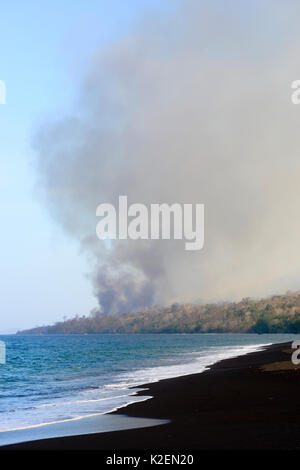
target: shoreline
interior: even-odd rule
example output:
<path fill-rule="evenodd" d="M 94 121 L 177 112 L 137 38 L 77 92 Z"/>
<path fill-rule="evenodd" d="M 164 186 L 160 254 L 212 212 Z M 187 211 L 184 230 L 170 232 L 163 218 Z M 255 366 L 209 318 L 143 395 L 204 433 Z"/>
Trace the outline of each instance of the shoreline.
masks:
<path fill-rule="evenodd" d="M 184 358 L 181 358 L 183 362 L 169 365 L 159 366 L 153 366 L 148 374 L 140 368 L 135 371 L 136 376 L 131 378 L 130 383 L 126 387 L 125 394 L 120 396 L 128 398 L 119 404 L 113 404 L 102 411 L 94 409 L 90 409 L 87 414 L 78 415 L 74 417 L 68 417 L 66 409 L 65 414 L 56 420 L 44 420 L 34 424 L 29 424 L 16 426 L 12 426 L 7 429 L 0 430 L 0 448 L 5 445 L 21 443 L 36 440 L 69 436 L 104 432 L 109 431 L 115 431 L 126 428 L 123 420 L 119 424 L 115 419 L 109 427 L 107 420 L 102 419 L 103 416 L 111 416 L 114 411 L 126 409 L 130 404 L 147 400 L 153 398 L 146 393 L 139 397 L 138 392 L 145 389 L 144 384 L 154 383 L 171 378 L 181 377 L 189 375 L 201 373 L 217 362 L 242 355 L 261 350 L 264 347 L 275 343 L 268 341 L 258 342 L 260 343 L 240 344 L 241 343 L 222 346 L 208 347 L 204 355 L 202 350 L 195 352 L 187 353 L 190 357 L 188 362 L 184 362 Z M 130 418 L 131 423 L 128 423 L 128 429 L 134 427 L 134 418 Z M 136 422 L 136 427 L 142 427 L 140 422 Z M 51 405 L 42 404 L 42 407 Z"/>
<path fill-rule="evenodd" d="M 144 388 L 136 394 L 141 397 L 151 395 L 151 399 L 130 404 L 106 415 L 124 417 L 163 420 L 168 420 L 168 423 L 145 428 L 124 430 L 38 440 L 3 446 L 0 450 L 51 449 L 90 450 L 162 449 L 198 450 L 205 449 L 295 449 L 300 447 L 300 417 L 298 392 L 300 384 L 300 368 L 291 364 L 291 342 L 268 345 L 258 351 L 217 362 L 203 372 L 166 379 L 132 388 Z"/>

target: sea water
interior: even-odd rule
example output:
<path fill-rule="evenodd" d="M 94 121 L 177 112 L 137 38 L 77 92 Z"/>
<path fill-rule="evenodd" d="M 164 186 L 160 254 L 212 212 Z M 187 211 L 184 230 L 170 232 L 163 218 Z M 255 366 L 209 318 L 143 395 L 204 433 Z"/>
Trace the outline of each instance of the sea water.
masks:
<path fill-rule="evenodd" d="M 43 427 L 56 423 L 77 422 L 77 427 L 84 423 L 84 419 L 104 414 L 133 402 L 149 399 L 146 395 L 138 398 L 135 394 L 142 384 L 183 375 L 202 372 L 210 365 L 222 359 L 236 356 L 261 349 L 265 345 L 297 339 L 297 335 L 211 334 L 141 334 L 131 335 L 100 334 L 96 335 L 47 335 L 43 336 L 25 335 L 0 336 L 6 345 L 6 364 L 0 364 L 0 446 L 1 444 L 1 432 Z"/>

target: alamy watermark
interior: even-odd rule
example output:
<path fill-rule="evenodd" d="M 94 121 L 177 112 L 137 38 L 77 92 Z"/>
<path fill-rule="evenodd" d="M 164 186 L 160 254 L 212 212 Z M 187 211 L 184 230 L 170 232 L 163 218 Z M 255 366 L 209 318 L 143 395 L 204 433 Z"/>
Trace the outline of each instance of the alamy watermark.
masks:
<path fill-rule="evenodd" d="M 2 104 L 6 104 L 6 85 L 4 81 L 0 80 L 0 105 Z"/>
<path fill-rule="evenodd" d="M 116 239 L 123 240 L 127 239 L 136 240 L 140 239 L 145 240 L 160 240 L 158 239 L 169 240 L 172 238 L 175 240 L 186 240 L 185 249 L 189 251 L 194 250 L 201 250 L 204 245 L 204 204 L 184 204 L 174 203 L 170 205 L 165 203 L 161 204 L 150 204 L 148 208 L 145 204 L 139 203 L 135 203 L 128 206 L 127 197 L 122 195 L 119 198 L 118 212 L 113 204 L 103 203 L 98 206 L 96 210 L 96 215 L 102 219 L 97 223 L 96 230 L 97 237 L 101 240 L 109 239 L 114 240 Z"/>
<path fill-rule="evenodd" d="M 292 346 L 291 344 L 292 349 L 296 349 L 292 354 L 291 360 L 294 365 L 299 365 L 300 363 L 300 340 L 295 340 L 294 342 L 293 340 Z"/>
<path fill-rule="evenodd" d="M 4 341 L 0 341 L 0 364 L 5 364 L 6 362 L 6 345 Z"/>

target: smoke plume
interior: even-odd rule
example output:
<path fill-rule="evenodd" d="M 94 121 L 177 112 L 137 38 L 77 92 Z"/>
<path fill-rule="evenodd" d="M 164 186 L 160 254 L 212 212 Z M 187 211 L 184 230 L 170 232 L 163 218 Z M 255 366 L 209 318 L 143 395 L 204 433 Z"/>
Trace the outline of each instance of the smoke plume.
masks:
<path fill-rule="evenodd" d="M 291 103 L 291 82 L 300 77 L 299 28 L 297 23 L 300 7 L 296 0 L 282 2 L 259 0 L 249 2 L 213 0 L 181 1 L 176 10 L 166 7 L 163 13 L 147 15 L 125 36 L 100 49 L 94 56 L 82 87 L 78 106 L 64 119 L 44 125 L 37 134 L 35 141 L 39 187 L 46 203 L 53 216 L 69 235 L 76 238 L 91 264 L 91 282 L 101 310 L 105 313 L 122 313 L 157 304 L 240 299 L 244 296 L 259 296 L 300 285 L 300 188 L 300 108 Z M 103 242 L 96 237 L 96 207 L 104 201 L 118 206 L 118 195 L 128 195 L 128 203 L 205 203 L 205 246 L 200 252 L 186 252 L 182 241 L 150 240 Z"/>

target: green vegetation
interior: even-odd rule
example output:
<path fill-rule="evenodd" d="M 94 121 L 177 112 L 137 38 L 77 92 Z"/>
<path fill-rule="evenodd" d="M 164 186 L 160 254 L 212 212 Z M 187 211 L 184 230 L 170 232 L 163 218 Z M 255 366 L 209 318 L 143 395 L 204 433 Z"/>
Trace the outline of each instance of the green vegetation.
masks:
<path fill-rule="evenodd" d="M 169 307 L 163 308 L 154 307 L 137 312 L 128 313 L 123 315 L 112 315 L 106 316 L 96 312 L 89 316 L 77 317 L 59 322 L 51 326 L 45 326 L 19 332 L 23 334 L 81 334 L 104 333 L 262 333 L 300 333 L 300 292 L 294 293 L 289 292 L 284 295 L 278 295 L 265 299 L 255 300 L 246 298 L 237 303 L 197 305 L 187 304 L 174 304 Z"/>

